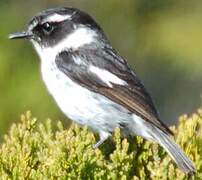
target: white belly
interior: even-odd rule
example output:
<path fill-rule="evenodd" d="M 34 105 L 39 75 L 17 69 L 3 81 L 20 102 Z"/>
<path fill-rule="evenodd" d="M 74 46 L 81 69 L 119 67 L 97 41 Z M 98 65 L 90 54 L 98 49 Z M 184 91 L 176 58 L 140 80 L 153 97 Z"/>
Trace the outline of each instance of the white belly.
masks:
<path fill-rule="evenodd" d="M 42 63 L 42 73 L 43 79 L 49 91 L 52 95 L 60 108 L 68 117 L 80 124 L 90 126 L 94 130 L 98 132 L 101 130 L 113 131 L 117 127 L 118 127 L 120 122 L 127 121 L 132 118 L 129 114 L 128 110 L 117 104 L 105 97 L 96 93 L 92 92 L 69 79 L 64 73 L 57 69 L 55 63 Z"/>
<path fill-rule="evenodd" d="M 59 46 L 43 49 L 34 41 L 32 41 L 35 47 L 41 58 L 42 67 L 42 73 L 43 79 L 49 91 L 62 111 L 70 118 L 80 124 L 88 126 L 101 135 L 104 133 L 111 134 L 116 127 L 120 127 L 124 130 L 124 134 L 133 134 L 135 133 L 149 139 L 151 139 L 148 123 L 137 116 L 132 114 L 131 112 L 122 106 L 99 94 L 92 92 L 69 79 L 66 75 L 56 68 L 55 59 L 57 53 L 62 51 L 64 48 L 63 46 Z M 119 84 L 123 84 L 124 82 L 110 74 L 105 72 L 105 76 L 107 75 L 109 79 L 107 81 L 110 87 L 110 81 L 115 81 Z"/>

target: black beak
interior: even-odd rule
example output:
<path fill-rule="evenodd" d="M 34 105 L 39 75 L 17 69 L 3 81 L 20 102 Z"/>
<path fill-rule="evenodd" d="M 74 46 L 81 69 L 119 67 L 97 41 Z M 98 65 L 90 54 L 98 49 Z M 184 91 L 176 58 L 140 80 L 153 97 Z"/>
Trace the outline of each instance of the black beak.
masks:
<path fill-rule="evenodd" d="M 33 34 L 27 31 L 22 31 L 24 32 L 17 32 L 9 35 L 9 39 L 28 39 L 34 36 L 33 35 Z"/>

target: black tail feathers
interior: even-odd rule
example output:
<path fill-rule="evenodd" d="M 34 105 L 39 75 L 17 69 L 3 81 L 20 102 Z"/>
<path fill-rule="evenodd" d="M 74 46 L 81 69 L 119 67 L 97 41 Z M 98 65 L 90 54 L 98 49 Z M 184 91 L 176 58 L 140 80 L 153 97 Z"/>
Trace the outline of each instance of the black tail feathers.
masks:
<path fill-rule="evenodd" d="M 176 163 L 179 168 L 181 168 L 185 173 L 190 174 L 192 175 L 196 173 L 196 169 L 193 163 L 187 156 L 180 147 L 180 146 L 173 141 L 168 135 L 161 131 L 162 130 L 157 129 L 158 132 L 156 136 L 155 134 L 155 139 L 157 139 L 157 141 L 161 146 L 165 148 L 165 149 Z"/>

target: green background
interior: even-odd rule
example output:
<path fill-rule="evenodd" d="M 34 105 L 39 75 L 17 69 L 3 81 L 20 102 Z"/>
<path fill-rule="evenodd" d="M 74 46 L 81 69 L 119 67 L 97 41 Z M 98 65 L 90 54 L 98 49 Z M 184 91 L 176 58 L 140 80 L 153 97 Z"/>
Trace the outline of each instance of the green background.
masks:
<path fill-rule="evenodd" d="M 168 124 L 172 124 L 176 122 L 178 116 L 186 112 L 190 113 L 201 105 L 202 73 L 202 0 L 196 0 L 189 1 L 179 0 L 109 0 L 105 1 L 101 0 L 48 0 L 1 0 L 0 3 L 0 134 L 5 133 L 10 125 L 21 113 L 27 110 L 31 110 L 33 114 L 41 119 L 48 118 L 68 122 L 48 93 L 40 77 L 40 60 L 29 42 L 25 41 L 12 41 L 8 40 L 8 35 L 13 32 L 23 30 L 26 26 L 27 22 L 37 13 L 49 7 L 68 6 L 76 7 L 86 11 L 93 16 L 102 27 L 110 40 L 114 48 L 118 50 L 123 57 L 127 58 L 131 65 L 142 80 L 152 96 L 163 120 Z"/>

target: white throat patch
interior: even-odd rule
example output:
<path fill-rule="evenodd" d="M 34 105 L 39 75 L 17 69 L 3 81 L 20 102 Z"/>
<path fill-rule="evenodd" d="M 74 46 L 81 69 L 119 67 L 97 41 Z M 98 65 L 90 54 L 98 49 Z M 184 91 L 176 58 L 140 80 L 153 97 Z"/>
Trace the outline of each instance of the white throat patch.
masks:
<path fill-rule="evenodd" d="M 35 48 L 43 61 L 48 61 L 53 58 L 54 58 L 61 52 L 66 49 L 71 49 L 75 50 L 78 49 L 78 48 L 96 41 L 96 39 L 97 33 L 92 30 L 85 27 L 80 27 L 72 32 L 72 33 L 67 35 L 64 39 L 54 46 L 52 47 L 40 47 L 39 44 L 32 40 L 33 45 L 34 43 Z"/>

